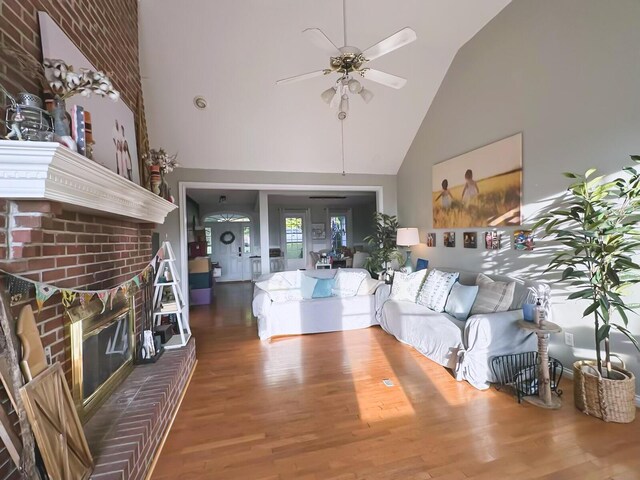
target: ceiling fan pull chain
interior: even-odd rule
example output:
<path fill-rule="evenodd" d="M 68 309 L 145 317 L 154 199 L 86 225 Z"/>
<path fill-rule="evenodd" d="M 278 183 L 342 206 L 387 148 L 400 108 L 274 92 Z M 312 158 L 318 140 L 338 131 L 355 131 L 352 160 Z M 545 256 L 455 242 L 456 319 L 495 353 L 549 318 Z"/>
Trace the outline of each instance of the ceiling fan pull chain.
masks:
<path fill-rule="evenodd" d="M 344 119 L 341 119 L 340 123 L 341 125 L 341 142 L 342 162 L 342 176 L 346 176 L 345 169 L 345 164 L 344 143 Z"/>

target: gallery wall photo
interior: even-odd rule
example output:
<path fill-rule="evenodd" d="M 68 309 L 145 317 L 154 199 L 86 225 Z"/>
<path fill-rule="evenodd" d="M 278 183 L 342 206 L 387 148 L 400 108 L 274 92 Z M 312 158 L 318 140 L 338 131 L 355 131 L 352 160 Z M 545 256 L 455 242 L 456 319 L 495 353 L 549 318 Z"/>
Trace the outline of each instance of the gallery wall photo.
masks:
<path fill-rule="evenodd" d="M 522 168 L 522 132 L 434 165 L 432 171 L 433 228 L 455 228 L 517 226 L 521 224 Z"/>
<path fill-rule="evenodd" d="M 67 100 L 66 105 L 68 112 L 72 113 L 73 106 L 78 105 L 91 114 L 93 139 L 95 143 L 93 147 L 93 160 L 97 163 L 140 185 L 139 165 L 136 138 L 136 128 L 134 114 L 128 107 L 122 99 L 115 101 L 94 95 L 88 98 L 81 95 L 75 95 Z M 101 69 L 93 65 L 89 61 L 51 17 L 43 12 L 38 12 L 39 18 L 43 58 L 60 59 L 73 66 L 75 72 L 85 68 L 96 71 Z"/>

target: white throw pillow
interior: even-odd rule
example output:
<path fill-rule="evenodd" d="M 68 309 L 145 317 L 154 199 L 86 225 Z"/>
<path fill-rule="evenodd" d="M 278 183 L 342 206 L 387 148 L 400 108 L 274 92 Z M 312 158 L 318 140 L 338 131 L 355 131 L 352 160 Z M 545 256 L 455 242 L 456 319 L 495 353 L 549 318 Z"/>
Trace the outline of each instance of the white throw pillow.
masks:
<path fill-rule="evenodd" d="M 434 269 L 429 273 L 417 298 L 417 303 L 437 312 L 443 312 L 446 304 L 449 293 L 459 276 L 459 272 L 444 272 Z"/>
<path fill-rule="evenodd" d="M 426 276 L 427 270 L 423 270 L 409 274 L 402 272 L 395 272 L 390 296 L 389 298 L 393 300 L 400 300 L 416 302 L 418 294 Z"/>
<path fill-rule="evenodd" d="M 515 289 L 515 282 L 503 282 L 495 281 L 481 273 L 477 275 L 476 283 L 479 288 L 478 293 L 470 313 L 470 315 L 508 311 L 512 303 Z"/>
<path fill-rule="evenodd" d="M 355 296 L 364 280 L 369 275 L 365 272 L 359 271 L 351 271 L 343 269 L 339 269 L 335 276 L 335 284 L 331 292 L 336 296 L 343 297 Z"/>
<path fill-rule="evenodd" d="M 383 284 L 385 282 L 368 277 L 362 282 L 359 288 L 357 294 L 358 296 L 365 295 L 373 295 L 377 289 L 379 285 Z"/>
<path fill-rule="evenodd" d="M 275 274 L 270 278 L 265 280 L 256 282 L 256 286 L 261 289 L 268 292 L 273 291 L 294 289 L 299 287 L 289 281 L 289 279 L 282 275 L 283 271 Z"/>

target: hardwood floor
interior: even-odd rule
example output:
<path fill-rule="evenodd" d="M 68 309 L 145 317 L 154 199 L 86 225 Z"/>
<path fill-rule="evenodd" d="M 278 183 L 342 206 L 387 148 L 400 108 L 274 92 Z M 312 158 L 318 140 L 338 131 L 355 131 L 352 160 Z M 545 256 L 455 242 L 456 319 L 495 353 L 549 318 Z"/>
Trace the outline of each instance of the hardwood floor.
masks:
<path fill-rule="evenodd" d="M 640 419 L 629 425 L 608 424 L 578 412 L 573 405 L 571 381 L 563 380 L 561 386 L 565 391 L 562 409 L 553 412 L 524 403 L 519 405 L 511 395 L 493 390 L 479 392 L 466 383 L 456 382 L 447 371 L 396 340 L 378 327 L 356 331 L 280 338 L 268 343 L 259 342 L 250 309 L 253 287 L 249 284 L 216 285 L 216 304 L 192 309 L 191 317 L 199 363 L 154 472 L 152 479 L 341 480 L 361 479 L 416 480 L 436 478 L 442 480 L 471 479 L 640 479 Z M 389 377 L 396 386 L 386 388 L 381 381 Z"/>

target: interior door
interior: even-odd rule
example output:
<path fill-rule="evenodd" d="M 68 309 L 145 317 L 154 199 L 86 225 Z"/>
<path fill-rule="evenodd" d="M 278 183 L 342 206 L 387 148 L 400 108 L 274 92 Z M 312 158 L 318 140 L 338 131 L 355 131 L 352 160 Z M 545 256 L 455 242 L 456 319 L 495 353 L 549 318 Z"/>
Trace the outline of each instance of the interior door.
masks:
<path fill-rule="evenodd" d="M 285 265 L 286 270 L 291 270 L 304 269 L 306 266 L 307 249 L 306 244 L 306 235 L 307 223 L 305 219 L 306 215 L 302 213 L 289 213 L 285 212 L 283 216 L 284 247 Z"/>

